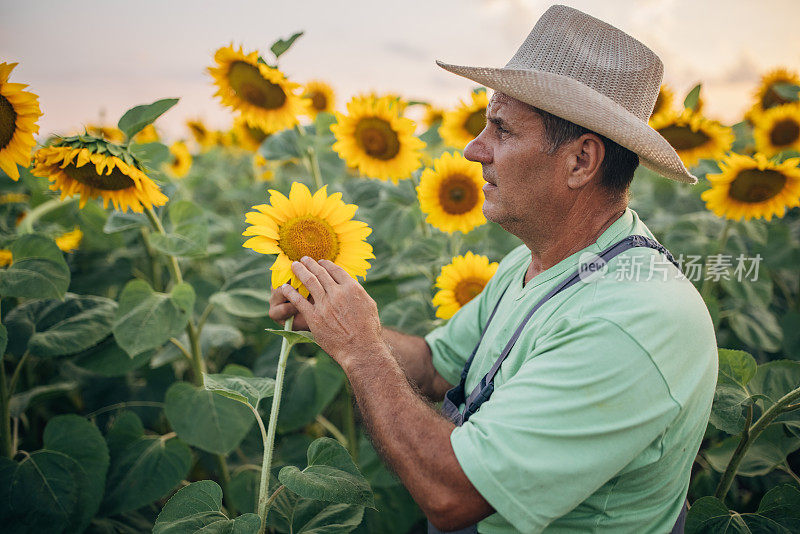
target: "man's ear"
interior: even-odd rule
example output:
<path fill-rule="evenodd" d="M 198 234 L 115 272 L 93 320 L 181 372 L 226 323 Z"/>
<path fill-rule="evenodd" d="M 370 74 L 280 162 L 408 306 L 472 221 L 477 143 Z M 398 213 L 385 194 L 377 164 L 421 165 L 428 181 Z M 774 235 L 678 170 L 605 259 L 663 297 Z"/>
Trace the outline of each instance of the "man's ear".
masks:
<path fill-rule="evenodd" d="M 605 155 L 605 147 L 598 135 L 591 133 L 587 133 L 570 143 L 568 163 L 568 173 L 567 186 L 574 190 L 582 187 L 588 183 L 594 178 L 599 178 L 601 173 L 601 165 Z"/>

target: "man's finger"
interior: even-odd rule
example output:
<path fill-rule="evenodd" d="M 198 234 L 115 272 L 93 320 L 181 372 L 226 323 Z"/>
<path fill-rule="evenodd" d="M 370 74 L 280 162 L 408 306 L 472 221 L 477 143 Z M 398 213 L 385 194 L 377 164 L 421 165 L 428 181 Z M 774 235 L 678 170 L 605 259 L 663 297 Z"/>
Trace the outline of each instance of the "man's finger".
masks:
<path fill-rule="evenodd" d="M 286 297 L 295 307 L 299 311 L 308 319 L 314 312 L 313 307 L 296 289 L 289 284 L 284 284 L 280 289 Z"/>
<path fill-rule="evenodd" d="M 333 287 L 336 283 L 327 270 L 316 261 L 308 256 L 304 256 L 301 261 L 316 277 L 326 292 Z"/>
<path fill-rule="evenodd" d="M 310 295 L 314 297 L 315 301 L 319 301 L 325 294 L 325 290 L 322 286 L 316 275 L 309 270 L 303 263 L 296 261 L 291 264 L 292 271 L 308 290 Z"/>
<path fill-rule="evenodd" d="M 341 267 L 337 265 L 333 262 L 328 260 L 322 259 L 319 263 L 326 271 L 337 283 L 342 284 L 348 283 L 354 279 Z"/>
<path fill-rule="evenodd" d="M 297 314 L 297 308 L 290 302 L 284 302 L 286 303 L 275 305 L 270 307 L 269 312 L 269 317 L 274 320 L 281 321 L 286 319 L 296 314 Z M 281 295 L 283 297 L 282 292 Z"/>

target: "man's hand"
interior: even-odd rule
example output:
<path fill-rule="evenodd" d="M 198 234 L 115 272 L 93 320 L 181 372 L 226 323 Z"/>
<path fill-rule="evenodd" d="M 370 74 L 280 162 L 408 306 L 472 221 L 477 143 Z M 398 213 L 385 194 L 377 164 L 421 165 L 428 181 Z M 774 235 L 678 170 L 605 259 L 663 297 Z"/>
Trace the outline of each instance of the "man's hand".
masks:
<path fill-rule="evenodd" d="M 292 330 L 309 330 L 308 324 L 305 318 L 289 300 L 284 295 L 280 288 L 276 288 L 271 293 L 269 300 L 269 309 L 268 314 L 271 319 L 280 324 L 283 325 L 288 318 L 294 316 L 294 320 Z"/>
<path fill-rule="evenodd" d="M 280 291 L 303 316 L 318 345 L 339 363 L 346 372 L 356 360 L 371 353 L 371 349 L 384 346 L 376 303 L 367 293 L 361 285 L 339 266 L 328 260 L 316 261 L 308 257 L 303 257 L 300 262 L 293 262 L 292 267 L 293 272 L 309 291 L 313 303 L 301 296 L 299 292 L 288 284 L 281 286 Z"/>

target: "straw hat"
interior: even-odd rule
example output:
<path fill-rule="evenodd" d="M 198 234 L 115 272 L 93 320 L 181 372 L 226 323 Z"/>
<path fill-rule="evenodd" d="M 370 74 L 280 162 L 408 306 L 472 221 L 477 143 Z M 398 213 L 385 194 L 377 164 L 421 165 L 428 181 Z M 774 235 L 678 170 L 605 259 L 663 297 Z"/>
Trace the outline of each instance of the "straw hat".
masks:
<path fill-rule="evenodd" d="M 693 184 L 698 180 L 684 166 L 675 150 L 662 136 L 647 124 L 655 104 L 663 75 L 663 64 L 656 54 L 640 42 L 615 27 L 573 8 L 555 4 L 544 13 L 512 59 L 502 68 L 459 66 L 436 61 L 440 67 L 603 135 L 639 155 L 642 164 L 656 172 L 677 181 Z"/>

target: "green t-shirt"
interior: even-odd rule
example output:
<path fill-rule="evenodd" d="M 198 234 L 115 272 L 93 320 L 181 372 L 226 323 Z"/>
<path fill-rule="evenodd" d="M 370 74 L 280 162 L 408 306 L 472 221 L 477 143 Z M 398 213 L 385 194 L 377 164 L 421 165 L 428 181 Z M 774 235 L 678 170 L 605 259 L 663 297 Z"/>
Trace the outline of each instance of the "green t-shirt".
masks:
<path fill-rule="evenodd" d="M 708 421 L 717 377 L 717 349 L 714 329 L 707 308 L 693 285 L 659 251 L 637 247 L 620 254 L 607 263 L 607 271 L 575 284 L 547 301 L 532 317 L 497 374 L 493 396 L 465 424 L 451 432 L 451 443 L 465 475 L 497 512 L 478 524 L 480 533 L 670 532 L 685 500 L 692 466 Z M 592 245 L 572 255 L 523 284 L 531 253 L 523 244 L 508 254 L 482 293 L 462 308 L 448 323 L 424 337 L 432 351 L 434 368 L 452 384 L 457 384 L 462 369 L 503 289 L 509 287 L 474 359 L 466 384 L 467 395 L 488 371 L 527 312 L 552 288 L 576 271 L 578 264 L 629 234 L 653 235 L 633 210 L 628 209 Z"/>

